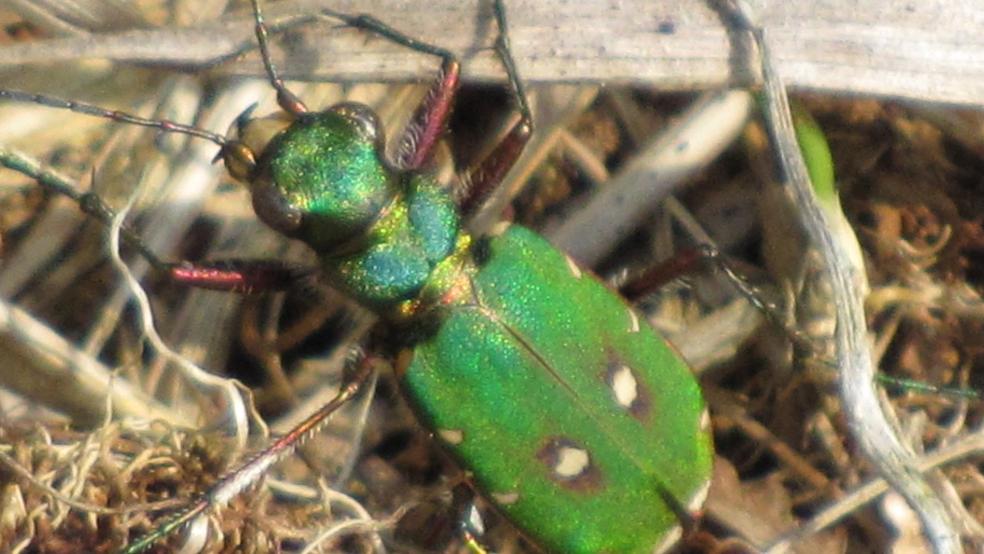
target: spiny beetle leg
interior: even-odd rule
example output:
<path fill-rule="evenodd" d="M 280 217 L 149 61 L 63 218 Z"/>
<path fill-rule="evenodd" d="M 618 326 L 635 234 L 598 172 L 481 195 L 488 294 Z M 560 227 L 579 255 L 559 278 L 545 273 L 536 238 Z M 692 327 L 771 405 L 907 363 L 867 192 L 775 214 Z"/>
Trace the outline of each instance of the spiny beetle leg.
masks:
<path fill-rule="evenodd" d="M 453 53 L 443 48 L 419 40 L 404 34 L 383 22 L 369 15 L 349 15 L 328 10 L 322 12 L 343 21 L 348 25 L 373 33 L 398 44 L 422 53 L 440 57 L 443 61 L 440 71 L 434 82 L 403 131 L 394 165 L 402 170 L 418 170 L 431 159 L 434 148 L 445 129 L 459 82 L 460 64 Z"/>
<path fill-rule="evenodd" d="M 514 165 L 528 142 L 531 135 L 531 127 L 521 119 L 512 128 L 506 136 L 501 140 L 489 154 L 467 173 L 463 179 L 462 187 L 457 193 L 457 200 L 462 213 L 466 215 L 472 215 L 480 208 Z"/>
<path fill-rule="evenodd" d="M 176 283 L 197 288 L 236 293 L 246 295 L 287 290 L 295 287 L 298 283 L 316 278 L 317 268 L 298 266 L 277 260 L 258 259 L 244 260 L 239 258 L 194 264 L 186 263 L 168 264 L 168 276 Z"/>
<path fill-rule="evenodd" d="M 419 52 L 441 57 L 443 61 L 439 74 L 425 98 L 417 108 L 402 135 L 395 165 L 401 169 L 412 170 L 420 168 L 430 160 L 434 147 L 444 130 L 459 83 L 460 64 L 452 52 L 408 36 L 372 16 L 364 15 L 351 15 L 323 9 L 324 14 L 344 21 L 347 25 L 366 30 Z M 463 180 L 465 184 L 458 193 L 458 202 L 465 217 L 474 212 L 502 180 L 515 163 L 529 139 L 533 129 L 532 116 L 526 93 L 510 51 L 505 10 L 501 0 L 495 0 L 494 11 L 499 29 L 495 49 L 507 72 L 512 93 L 521 117 L 504 138 L 489 155 L 468 172 Z"/>
<path fill-rule="evenodd" d="M 457 201 L 462 212 L 466 217 L 474 213 L 484 202 L 513 166 L 519 157 L 529 140 L 533 130 L 533 120 L 527 94 L 518 74 L 509 43 L 507 22 L 504 7 L 501 0 L 496 0 L 494 4 L 494 12 L 500 30 L 495 44 L 495 50 L 507 73 L 513 98 L 521 117 L 505 136 L 486 157 L 468 171 L 462 180 L 462 187 L 457 192 Z"/>
<path fill-rule="evenodd" d="M 512 56 L 508 33 L 508 24 L 504 5 L 502 0 L 494 0 L 493 8 L 499 29 L 499 33 L 495 45 L 495 49 L 506 71 L 514 97 L 522 119 L 532 132 L 533 124 L 532 112 L 528 102 L 528 97 L 522 81 L 519 76 L 515 61 Z"/>
<path fill-rule="evenodd" d="M 285 290 L 315 277 L 317 269 L 297 266 L 275 260 L 227 260 L 199 264 L 166 262 L 160 259 L 131 227 L 125 225 L 121 230 L 121 236 L 126 244 L 133 248 L 157 270 L 169 276 L 174 282 L 192 287 L 248 294 Z M 76 183 L 25 155 L 7 148 L 0 148 L 0 165 L 32 178 L 45 189 L 70 199 L 78 204 L 82 212 L 93 217 L 108 226 L 116 215 L 115 211 L 96 194 L 91 192 L 80 192 Z"/>
<path fill-rule="evenodd" d="M 717 247 L 706 243 L 680 251 L 670 258 L 649 268 L 639 275 L 619 287 L 621 294 L 631 301 L 635 301 L 655 291 L 668 282 L 703 268 L 710 268 L 723 274 L 734 288 L 762 313 L 768 322 L 781 330 L 796 347 L 808 353 L 815 353 L 819 350 L 815 343 L 788 323 L 779 307 L 766 299 L 764 294 L 747 279 Z"/>
<path fill-rule="evenodd" d="M 53 170 L 42 165 L 35 160 L 14 150 L 0 147 L 0 165 L 20 173 L 33 179 L 45 189 L 73 200 L 80 207 L 81 211 L 93 217 L 105 225 L 109 226 L 117 213 L 97 195 L 90 192 L 83 193 L 79 191 L 77 184 Z M 155 269 L 167 272 L 170 266 L 158 258 L 140 237 L 127 224 L 121 228 L 121 236 L 126 244 L 138 251 Z M 0 91 L 1 98 L 5 91 Z"/>
<path fill-rule="evenodd" d="M 346 379 L 336 396 L 303 421 L 232 471 L 228 473 L 185 510 L 170 518 L 153 531 L 133 542 L 120 551 L 121 554 L 134 554 L 142 552 L 159 540 L 167 536 L 215 506 L 223 506 L 244 490 L 262 478 L 271 466 L 294 451 L 301 443 L 320 430 L 331 415 L 355 397 L 372 374 L 378 358 L 368 355 L 360 348 L 354 348 L 347 362 Z"/>
<path fill-rule="evenodd" d="M 688 275 L 702 268 L 706 262 L 706 258 L 701 252 L 701 246 L 678 251 L 673 256 L 650 267 L 617 287 L 622 295 L 631 302 L 636 302 L 647 295 L 655 292 L 675 279 Z"/>
<path fill-rule="evenodd" d="M 400 169 L 413 170 L 418 169 L 429 160 L 434 148 L 444 129 L 459 82 L 460 64 L 454 54 L 448 50 L 411 37 L 369 15 L 351 15 L 324 8 L 321 13 L 344 22 L 349 26 L 371 32 L 396 43 L 422 53 L 437 56 L 443 59 L 441 71 L 425 98 L 415 112 L 403 134 L 400 144 L 398 159 L 393 162 Z M 273 63 L 269 52 L 268 41 L 269 29 L 266 23 L 258 0 L 251 0 L 255 18 L 255 33 L 269 82 L 277 92 L 278 104 L 286 111 L 294 115 L 305 113 L 307 109 L 299 98 L 287 88 Z"/>
<path fill-rule="evenodd" d="M 460 64 L 455 58 L 445 58 L 439 73 L 425 97 L 417 108 L 402 134 L 395 164 L 399 169 L 416 170 L 422 167 L 431 159 L 435 146 L 446 127 L 455 94 L 459 86 Z"/>

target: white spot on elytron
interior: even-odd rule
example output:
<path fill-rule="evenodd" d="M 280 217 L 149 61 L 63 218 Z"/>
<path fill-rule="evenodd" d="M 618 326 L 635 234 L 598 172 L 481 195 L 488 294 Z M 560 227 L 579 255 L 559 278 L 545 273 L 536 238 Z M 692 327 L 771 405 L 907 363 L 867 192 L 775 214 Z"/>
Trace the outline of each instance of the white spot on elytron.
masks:
<path fill-rule="evenodd" d="M 655 547 L 653 550 L 653 554 L 661 554 L 673 548 L 678 543 L 682 536 L 682 528 L 680 525 L 676 525 L 671 529 L 670 529 L 660 542 Z"/>
<path fill-rule="evenodd" d="M 686 505 L 688 511 L 693 514 L 699 512 L 707 498 L 711 484 L 711 480 L 708 480 L 699 487 L 691 497 L 690 501 Z"/>
<path fill-rule="evenodd" d="M 451 445 L 458 445 L 462 443 L 464 438 L 462 430 L 450 429 L 446 429 L 444 430 L 439 430 L 438 435 L 447 443 Z"/>
<path fill-rule="evenodd" d="M 576 279 L 580 279 L 582 277 L 582 273 L 576 262 L 570 257 L 565 255 L 565 259 L 567 263 L 569 269 L 572 274 Z"/>
<path fill-rule="evenodd" d="M 638 317 L 632 309 L 628 309 L 627 311 L 629 315 L 630 319 L 630 323 L 629 332 L 632 333 L 636 333 L 640 331 L 640 326 Z"/>
<path fill-rule="evenodd" d="M 709 432 L 711 428 L 711 420 L 706 406 L 702 411 L 699 421 L 699 430 L 703 432 Z"/>
<path fill-rule="evenodd" d="M 504 506 L 513 504 L 518 501 L 520 496 L 518 492 L 508 492 L 506 493 L 491 493 L 490 496 L 499 504 Z"/>
<path fill-rule="evenodd" d="M 587 451 L 583 449 L 570 446 L 561 446 L 557 452 L 557 461 L 553 469 L 559 478 L 568 479 L 574 478 L 585 472 L 590 466 L 590 458 Z"/>
<path fill-rule="evenodd" d="M 631 407 L 638 397 L 638 384 L 630 368 L 626 365 L 622 365 L 611 375 L 611 387 L 615 395 L 616 401 L 623 407 L 627 409 Z"/>

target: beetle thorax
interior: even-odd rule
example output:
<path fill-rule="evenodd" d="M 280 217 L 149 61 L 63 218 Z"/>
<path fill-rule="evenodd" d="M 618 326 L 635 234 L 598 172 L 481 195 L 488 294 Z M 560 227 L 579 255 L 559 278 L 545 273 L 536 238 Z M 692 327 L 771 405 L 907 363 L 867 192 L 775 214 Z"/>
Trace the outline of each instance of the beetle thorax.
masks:
<path fill-rule="evenodd" d="M 380 216 L 355 240 L 348 243 L 353 249 L 349 252 L 322 256 L 322 266 L 331 284 L 343 290 L 382 315 L 400 317 L 406 303 L 415 303 L 424 287 L 442 286 L 432 282 L 445 262 L 460 252 L 466 241 L 459 229 L 459 219 L 455 205 L 447 190 L 428 177 L 416 174 L 404 174 L 399 181 L 397 197 L 383 211 Z"/>

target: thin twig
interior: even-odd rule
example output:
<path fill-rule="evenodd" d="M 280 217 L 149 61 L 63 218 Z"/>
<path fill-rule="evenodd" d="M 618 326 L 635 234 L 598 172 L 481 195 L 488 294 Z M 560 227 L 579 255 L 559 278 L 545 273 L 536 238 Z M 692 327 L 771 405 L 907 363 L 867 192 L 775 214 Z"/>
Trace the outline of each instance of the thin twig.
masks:
<path fill-rule="evenodd" d="M 875 387 L 875 374 L 857 271 L 843 245 L 834 239 L 824 214 L 815 199 L 809 176 L 795 135 L 784 86 L 775 64 L 765 28 L 759 26 L 749 7 L 737 0 L 737 22 L 747 25 L 759 50 L 763 76 L 766 121 L 772 142 L 783 163 L 784 185 L 793 200 L 798 218 L 818 254 L 820 270 L 830 281 L 837 316 L 835 357 L 839 375 L 838 383 L 844 413 L 852 434 L 865 454 L 887 481 L 903 495 L 920 517 L 930 541 L 937 553 L 956 553 L 961 551 L 959 536 L 942 502 L 916 467 L 914 453 L 901 440 L 884 412 Z"/>

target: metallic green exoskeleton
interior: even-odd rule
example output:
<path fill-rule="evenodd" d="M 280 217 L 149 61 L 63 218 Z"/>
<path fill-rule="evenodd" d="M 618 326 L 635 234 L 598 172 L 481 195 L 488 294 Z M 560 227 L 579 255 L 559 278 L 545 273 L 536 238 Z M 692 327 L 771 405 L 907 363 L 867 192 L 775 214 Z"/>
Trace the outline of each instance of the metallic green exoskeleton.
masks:
<path fill-rule="evenodd" d="M 434 307 L 442 324 L 435 335 L 417 345 L 412 361 L 401 377 L 410 399 L 444 443 L 473 474 L 478 486 L 502 511 L 550 551 L 577 553 L 650 553 L 678 539 L 677 508 L 698 509 L 706 494 L 712 461 L 709 421 L 696 381 L 674 351 L 618 297 L 529 230 L 514 225 L 481 246 L 462 269 L 463 290 L 452 301 Z M 668 506 L 668 497 L 681 506 Z"/>
<path fill-rule="evenodd" d="M 462 230 L 450 193 L 425 176 L 388 170 L 377 146 L 380 132 L 371 113 L 361 106 L 343 105 L 318 114 L 302 115 L 263 149 L 251 183 L 255 198 L 279 208 L 273 217 L 258 205 L 259 216 L 282 229 L 284 213 L 294 213 L 289 233 L 319 252 L 323 272 L 332 283 L 413 336 L 398 370 L 409 400 L 492 501 L 535 540 L 556 553 L 651 552 L 676 538 L 678 510 L 699 507 L 706 493 L 712 459 L 708 417 L 696 381 L 672 348 L 617 296 L 531 231 L 514 225 L 492 237 L 475 240 Z"/>
<path fill-rule="evenodd" d="M 368 107 L 350 102 L 312 113 L 286 89 L 269 61 L 263 19 L 255 2 L 258 41 L 284 113 L 240 121 L 235 137 L 218 137 L 175 123 L 153 121 L 76 103 L 3 90 L 0 97 L 37 102 L 201 137 L 217 143 L 229 172 L 249 187 L 257 215 L 275 230 L 306 243 L 317 253 L 323 280 L 376 312 L 403 337 L 396 369 L 409 401 L 444 446 L 458 459 L 479 490 L 535 542 L 550 552 L 577 554 L 635 554 L 665 550 L 680 537 L 682 514 L 698 509 L 707 493 L 712 463 L 710 424 L 697 382 L 674 350 L 619 297 L 532 231 L 518 226 L 503 227 L 488 237 L 474 238 L 463 230 L 460 213 L 503 177 L 530 135 L 532 120 L 506 41 L 504 6 L 494 2 L 501 34 L 496 44 L 524 117 L 483 164 L 466 179 L 479 191 L 463 200 L 421 171 L 446 121 L 457 82 L 458 63 L 449 52 L 408 38 L 372 18 L 331 15 L 445 60 L 440 75 L 405 134 L 400 159 L 387 160 L 379 121 Z M 227 477 L 184 512 L 125 550 L 138 552 L 214 504 L 221 503 L 246 486 L 358 391 L 357 379 L 331 403 Z M 209 271 L 169 266 L 173 278 L 201 286 L 235 289 Z M 235 271 L 237 282 L 282 280 L 284 273 L 260 265 Z"/>

